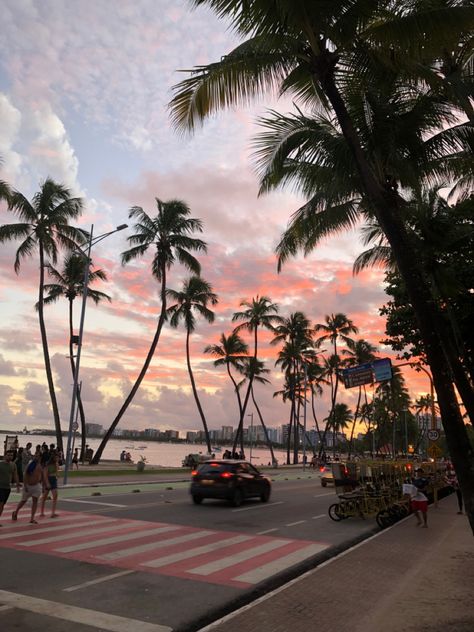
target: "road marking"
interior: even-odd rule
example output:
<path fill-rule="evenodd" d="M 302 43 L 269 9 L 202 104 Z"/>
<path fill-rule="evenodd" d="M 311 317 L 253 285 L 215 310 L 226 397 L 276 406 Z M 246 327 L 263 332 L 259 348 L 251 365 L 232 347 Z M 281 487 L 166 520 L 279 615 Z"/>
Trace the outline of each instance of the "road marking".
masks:
<path fill-rule="evenodd" d="M 110 523 L 113 520 L 110 518 L 106 519 L 102 518 L 94 521 L 82 522 L 86 519 L 82 516 L 77 523 L 57 525 L 56 523 L 49 523 L 55 525 L 42 528 L 37 528 L 38 525 L 28 525 L 28 528 L 24 530 L 11 530 L 6 534 L 2 532 L 0 536 L 0 540 L 21 537 L 53 532 L 62 531 L 68 529 L 79 529 L 84 526 L 88 526 L 98 524 Z"/>
<path fill-rule="evenodd" d="M 326 517 L 327 514 L 319 514 L 321 515 L 313 516 L 311 519 L 315 520 L 318 519 L 325 517 Z"/>
<path fill-rule="evenodd" d="M 1 612 L 13 609 L 12 606 L 8 605 L 1 605 L 0 608 L 0 612 Z"/>
<path fill-rule="evenodd" d="M 328 492 L 330 493 L 318 494 L 314 495 L 315 498 L 320 498 L 328 496 L 335 496 L 335 492 Z"/>
<path fill-rule="evenodd" d="M 91 501 L 74 499 L 61 499 L 61 502 L 68 502 L 86 504 L 100 505 L 102 506 L 115 507 L 122 508 L 129 507 L 128 505 L 109 503 L 95 501 Z"/>
<path fill-rule="evenodd" d="M 67 553 L 103 546 L 129 540 L 138 539 L 148 536 L 171 531 L 175 531 L 175 526 L 166 526 L 138 531 L 92 541 L 68 546 L 55 549 L 56 552 Z"/>
<path fill-rule="evenodd" d="M 254 505 L 247 507 L 232 510 L 232 512 L 236 512 L 247 511 L 257 509 L 269 508 L 268 507 L 277 505 L 284 504 L 284 501 L 277 501 L 277 502 L 261 504 L 259 505 Z"/>
<path fill-rule="evenodd" d="M 306 522 L 306 520 L 302 520 L 298 521 L 286 524 L 285 527 L 289 527 L 298 525 Z"/>
<path fill-rule="evenodd" d="M 262 565 L 233 579 L 251 584 L 256 584 L 287 568 L 316 554 L 327 548 L 327 544 L 313 544 L 282 557 L 276 559 L 269 563 Z"/>
<path fill-rule="evenodd" d="M 135 572 L 134 570 L 126 570 L 112 574 L 99 578 L 85 582 L 81 584 L 70 587 L 63 589 L 64 592 L 72 592 L 84 588 L 97 584 L 105 582 L 116 578 L 131 574 Z"/>
<path fill-rule="evenodd" d="M 120 524 L 118 525 L 108 525 L 104 527 L 89 529 L 73 534 L 69 533 L 36 540 L 31 540 L 27 542 L 23 542 L 19 543 L 19 546 L 26 547 L 31 547 L 44 544 L 48 544 L 63 540 L 72 539 L 75 537 L 81 537 L 103 533 L 107 532 L 118 531 L 130 528 L 130 524 Z"/>
<path fill-rule="evenodd" d="M 76 623 L 108 632 L 144 632 L 173 632 L 171 627 L 128 618 L 52 601 L 0 590 L 0 601 L 11 607 Z"/>
<path fill-rule="evenodd" d="M 111 561 L 145 552 L 151 551 L 156 549 L 183 543 L 215 534 L 215 531 L 207 531 L 204 530 L 195 532 L 180 536 L 146 544 L 97 556 L 100 559 Z"/>
<path fill-rule="evenodd" d="M 265 535 L 265 534 L 273 532 L 278 530 L 278 528 L 271 528 L 266 530 L 258 532 L 257 535 Z"/>
<path fill-rule="evenodd" d="M 145 566 L 155 568 L 161 567 L 200 555 L 218 550 L 234 544 L 238 544 L 252 539 L 252 536 L 241 535 L 212 543 L 204 546 L 198 547 L 152 560 L 151 561 L 142 563 L 141 566 Z"/>
<path fill-rule="evenodd" d="M 189 570 L 188 572 L 194 574 L 206 576 L 252 558 L 258 555 L 280 548 L 289 544 L 290 540 L 274 540 L 241 552 L 217 560 Z"/>

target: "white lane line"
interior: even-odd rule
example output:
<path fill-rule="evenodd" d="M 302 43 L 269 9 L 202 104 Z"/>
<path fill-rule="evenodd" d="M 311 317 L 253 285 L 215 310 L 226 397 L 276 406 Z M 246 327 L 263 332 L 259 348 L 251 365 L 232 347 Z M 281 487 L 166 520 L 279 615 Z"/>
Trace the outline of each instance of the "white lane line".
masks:
<path fill-rule="evenodd" d="M 285 527 L 289 527 L 298 525 L 306 522 L 306 520 L 302 520 L 298 521 L 286 524 Z"/>
<path fill-rule="evenodd" d="M 252 558 L 258 555 L 280 548 L 289 544 L 290 540 L 274 540 L 263 544 L 220 559 L 189 570 L 188 572 L 199 575 L 206 576 Z"/>
<path fill-rule="evenodd" d="M 166 527 L 161 527 L 143 530 L 111 537 L 104 538 L 97 540 L 93 540 L 88 542 L 71 545 L 55 549 L 56 552 L 67 553 L 89 549 L 125 541 L 140 539 L 147 536 L 153 535 L 176 530 L 175 526 L 164 526 Z"/>
<path fill-rule="evenodd" d="M 266 530 L 258 532 L 257 535 L 264 535 L 269 533 L 274 532 L 278 530 L 278 528 L 271 528 Z"/>
<path fill-rule="evenodd" d="M 210 535 L 214 535 L 216 531 L 206 531 L 204 530 L 176 537 L 158 541 L 118 551 L 97 556 L 98 559 L 109 560 L 115 560 L 150 551 L 170 546 L 187 542 Z"/>
<path fill-rule="evenodd" d="M 63 534 L 46 538 L 42 538 L 38 540 L 32 540 L 25 542 L 17 543 L 23 547 L 31 547 L 39 545 L 53 543 L 58 541 L 71 539 L 79 537 L 89 536 L 89 535 L 93 536 L 101 533 L 118 531 L 130 528 L 131 524 L 122 524 L 118 525 L 110 525 L 103 527 L 88 529 L 74 533 Z"/>
<path fill-rule="evenodd" d="M 1 605 L 0 608 L 0 612 L 2 612 L 13 609 L 12 606 L 8 605 Z"/>
<path fill-rule="evenodd" d="M 325 517 L 326 517 L 327 514 L 319 514 L 321 515 L 313 516 L 311 519 L 315 520 L 318 519 Z"/>
<path fill-rule="evenodd" d="M 0 590 L 0 601 L 11 607 L 67 621 L 80 624 L 108 632 L 144 632 L 172 632 L 172 628 L 164 625 L 150 623 L 79 607 Z"/>
<path fill-rule="evenodd" d="M 234 580 L 252 584 L 256 584 L 287 568 L 312 556 L 327 548 L 329 545 L 321 544 L 313 544 L 296 551 L 288 555 L 276 559 L 269 563 L 258 567 L 237 577 L 233 577 Z"/>
<path fill-rule="evenodd" d="M 71 592 L 94 585 L 108 581 L 126 575 L 136 572 L 133 570 L 127 570 L 105 576 L 92 580 L 85 582 L 81 584 L 70 587 L 63 589 L 64 592 Z"/>
<path fill-rule="evenodd" d="M 236 544 L 252 539 L 252 536 L 246 536 L 242 535 L 230 538 L 199 547 L 198 547 L 152 560 L 141 564 L 141 566 L 156 568 L 164 566 L 197 556 L 203 554 L 208 553 Z"/>
<path fill-rule="evenodd" d="M 284 501 L 277 501 L 277 502 L 261 504 L 259 505 L 254 505 L 247 507 L 232 510 L 232 512 L 236 512 L 247 511 L 256 509 L 260 509 L 267 508 L 273 506 L 284 504 Z"/>
<path fill-rule="evenodd" d="M 29 525 L 28 529 L 8 532 L 10 533 L 0 535 L 0 540 L 28 536 L 35 536 L 38 534 L 55 532 L 70 529 L 85 527 L 92 525 L 109 523 L 114 519 L 110 518 L 101 518 L 93 521 L 81 522 L 87 518 L 83 518 L 78 523 L 57 525 L 54 523 L 49 523 L 55 525 L 42 528 L 37 528 L 39 525 Z"/>
<path fill-rule="evenodd" d="M 74 499 L 68 498 L 70 499 L 60 499 L 61 502 L 69 502 L 76 503 L 89 504 L 105 506 L 122 508 L 129 507 L 128 505 L 110 503 L 95 501 L 91 501 Z"/>
<path fill-rule="evenodd" d="M 334 496 L 336 495 L 335 492 L 328 492 L 330 493 L 318 494 L 314 495 L 315 498 L 320 498 L 328 496 Z"/>

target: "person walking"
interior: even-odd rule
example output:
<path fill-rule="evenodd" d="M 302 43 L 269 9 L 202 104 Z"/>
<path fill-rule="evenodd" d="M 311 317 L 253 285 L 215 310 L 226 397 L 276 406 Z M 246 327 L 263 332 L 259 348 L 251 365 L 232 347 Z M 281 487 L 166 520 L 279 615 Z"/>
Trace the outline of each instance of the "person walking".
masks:
<path fill-rule="evenodd" d="M 23 454 L 24 448 L 22 447 L 21 446 L 18 450 L 15 460 L 15 464 L 19 481 L 21 484 L 23 481 Z"/>
<path fill-rule="evenodd" d="M 22 497 L 16 508 L 12 514 L 12 520 L 15 521 L 18 519 L 18 514 L 20 510 L 26 503 L 31 496 L 32 502 L 30 521 L 31 524 L 37 524 L 35 517 L 39 498 L 41 497 L 42 491 L 42 483 L 43 471 L 40 464 L 40 460 L 41 454 L 36 453 L 24 473 L 24 480 Z"/>
<path fill-rule="evenodd" d="M 73 470 L 75 465 L 76 470 L 79 470 L 78 461 L 79 461 L 78 448 L 75 448 L 71 463 L 72 463 L 72 468 Z"/>
<path fill-rule="evenodd" d="M 452 488 L 456 494 L 458 503 L 458 514 L 463 514 L 463 499 L 462 494 L 456 474 L 454 469 L 448 468 L 446 472 L 445 479 L 446 484 Z"/>
<path fill-rule="evenodd" d="M 18 475 L 16 466 L 13 460 L 14 453 L 12 450 L 8 450 L 5 454 L 5 460 L 0 462 L 0 517 L 1 517 L 4 507 L 10 495 L 12 481 L 16 483 L 16 488 L 18 492 L 20 489 Z"/>
<path fill-rule="evenodd" d="M 48 463 L 43 469 L 43 486 L 44 490 L 41 499 L 40 518 L 45 516 L 44 508 L 50 490 L 52 497 L 52 507 L 51 518 L 57 517 L 56 508 L 58 497 L 58 462 L 59 458 L 57 452 L 52 452 Z"/>
<path fill-rule="evenodd" d="M 32 458 L 31 450 L 32 446 L 32 442 L 28 442 L 22 453 L 22 470 L 23 474 L 26 469 Z"/>

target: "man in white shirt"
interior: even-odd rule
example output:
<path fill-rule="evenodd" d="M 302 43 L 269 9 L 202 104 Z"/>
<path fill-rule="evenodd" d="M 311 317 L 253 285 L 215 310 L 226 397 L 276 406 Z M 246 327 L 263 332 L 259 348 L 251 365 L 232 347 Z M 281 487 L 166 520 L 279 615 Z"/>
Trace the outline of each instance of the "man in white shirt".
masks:
<path fill-rule="evenodd" d="M 422 525 L 425 529 L 428 527 L 427 522 L 428 500 L 426 496 L 420 490 L 415 484 L 403 484 L 403 493 L 410 496 L 411 502 L 411 508 L 415 515 L 417 522 L 417 527 Z"/>

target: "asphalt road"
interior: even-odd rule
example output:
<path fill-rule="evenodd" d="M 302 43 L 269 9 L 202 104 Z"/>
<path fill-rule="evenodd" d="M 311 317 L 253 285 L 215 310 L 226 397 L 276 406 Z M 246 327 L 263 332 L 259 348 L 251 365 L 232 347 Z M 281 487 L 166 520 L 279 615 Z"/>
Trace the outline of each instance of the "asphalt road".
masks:
<path fill-rule="evenodd" d="M 336 524 L 328 518 L 327 507 L 336 500 L 334 489 L 321 487 L 315 478 L 283 479 L 273 482 L 273 493 L 269 502 L 249 501 L 236 509 L 222 501 L 208 500 L 198 506 L 191 503 L 187 484 L 175 482 L 152 489 L 143 486 L 138 494 L 128 488 L 101 496 L 88 495 L 60 500 L 58 519 L 43 518 L 39 525 L 29 525 L 26 507 L 17 523 L 9 523 L 10 513 L 6 507 L 0 534 L 0 611 L 2 632 L 33 632 L 44 627 L 53 632 L 96 632 L 101 629 L 116 632 L 163 632 L 193 630 L 261 594 L 330 555 L 338 548 L 374 529 L 376 521 L 348 520 Z"/>

